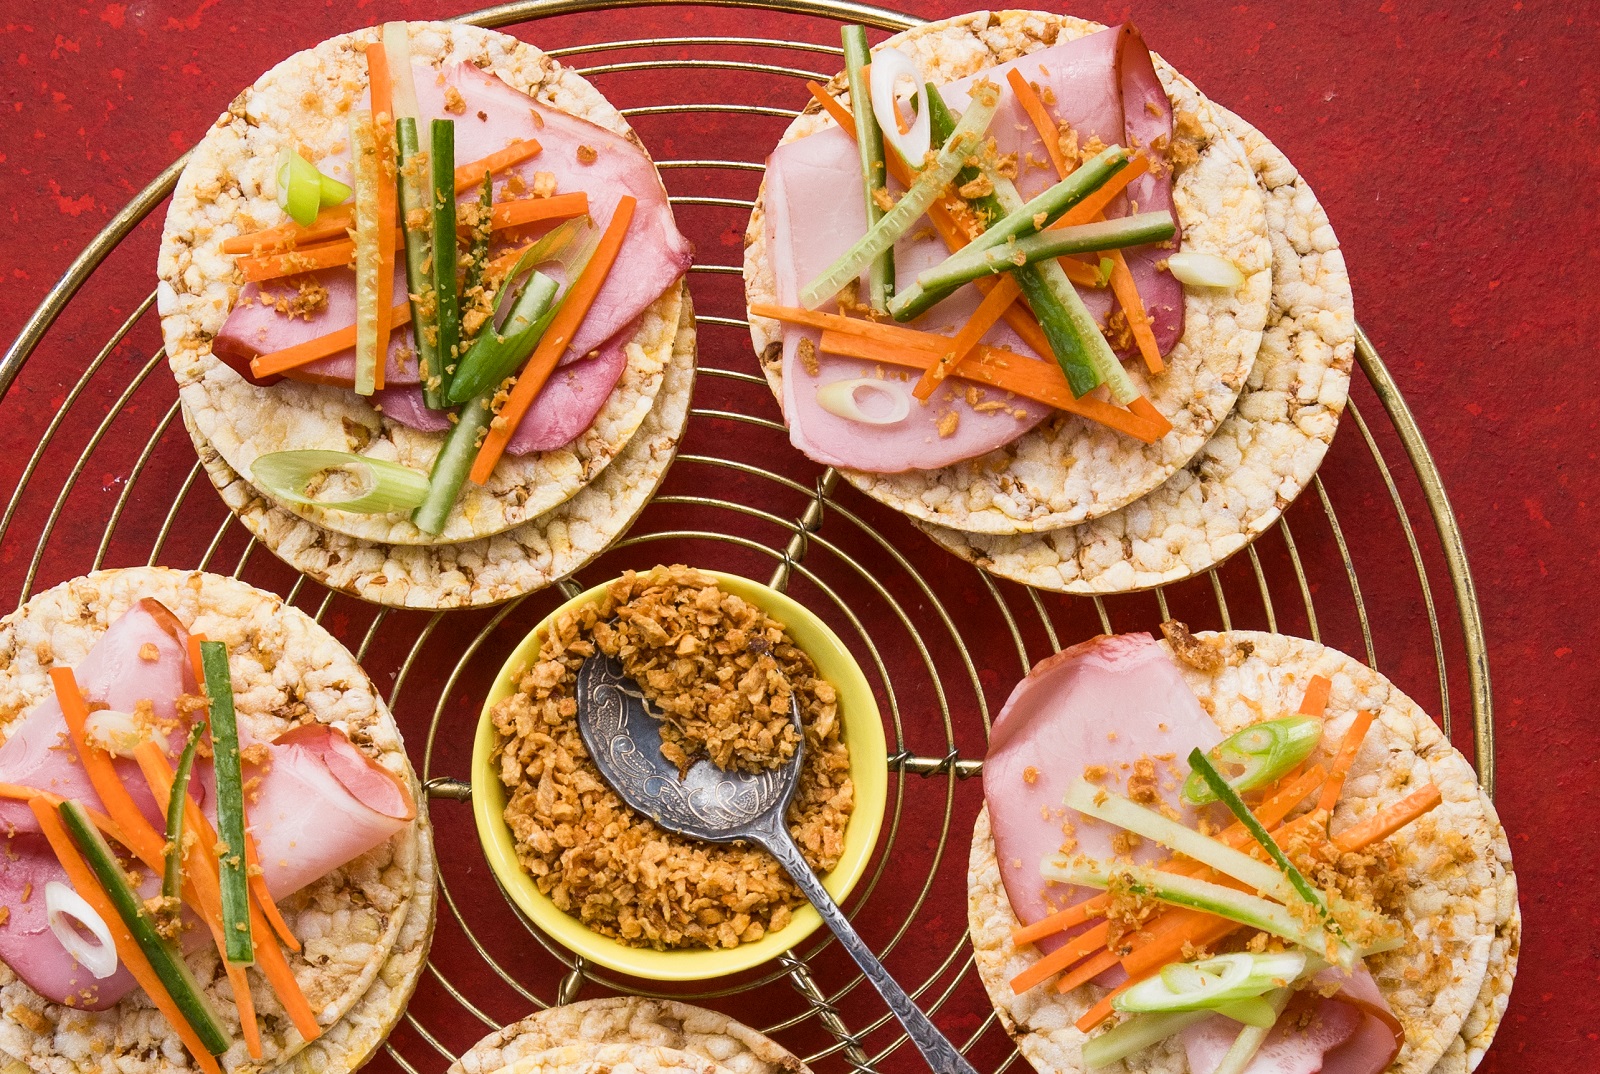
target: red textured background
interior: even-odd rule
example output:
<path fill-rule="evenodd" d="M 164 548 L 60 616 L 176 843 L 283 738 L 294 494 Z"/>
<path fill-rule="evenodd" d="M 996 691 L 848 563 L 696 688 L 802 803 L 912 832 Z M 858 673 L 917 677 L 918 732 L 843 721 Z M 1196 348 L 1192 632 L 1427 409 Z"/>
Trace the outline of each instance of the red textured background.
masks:
<path fill-rule="evenodd" d="M 1157 49 L 1213 96 L 1264 130 L 1311 180 L 1343 242 L 1363 323 L 1417 414 L 1460 518 L 1486 620 L 1499 738 L 1499 805 L 1516 853 L 1526 931 L 1517 989 L 1486 1072 L 1592 1070 L 1600 1056 L 1600 894 L 1594 847 L 1599 678 L 1594 659 L 1596 427 L 1600 403 L 1592 362 L 1600 279 L 1594 193 L 1598 175 L 1596 8 L 1577 3 L 1169 3 L 1080 4 L 1072 12 L 1110 22 L 1132 16 Z M 233 95 L 274 62 L 333 33 L 385 19 L 451 16 L 468 5 L 443 3 L 198 0 L 50 5 L 6 0 L 0 9 L 0 340 L 9 341 L 67 264 L 123 204 L 200 135 Z M 154 283 L 155 222 L 138 229 L 60 323 L 0 406 L 0 491 L 6 495 L 85 362 Z M 1426 620 L 1406 567 L 1369 559 L 1398 541 L 1384 489 L 1347 422 L 1324 470 L 1354 552 L 1389 674 L 1426 705 L 1439 698 Z M 516 32 L 543 45 L 687 33 L 794 34 L 835 41 L 830 24 L 703 8 L 574 16 Z M 0 582 L 8 603 L 35 553 L 38 525 L 71 461 L 42 466 L 0 548 Z M 657 155 L 686 156 L 724 138 L 775 138 L 782 126 L 706 116 L 639 125 Z M 37 588 L 84 570 L 104 521 L 74 533 L 75 499 L 40 566 Z M 702 72 L 652 86 L 637 75 L 601 87 L 639 101 L 717 100 L 722 73 Z M 887 531 L 930 576 L 951 562 L 898 520 L 847 494 L 844 501 Z M 1467 703 L 1448 583 L 1432 571 L 1444 615 L 1459 733 Z M 708 330 L 702 360 L 725 368 L 753 370 L 745 336 Z M 750 433 L 756 457 L 808 483 L 815 473 L 778 436 Z M 1016 658 L 979 651 L 980 675 L 992 707 L 1017 677 Z M 940 1016 L 951 1031 L 974 1031 L 987 1011 L 968 981 Z M 738 251 L 736 226 L 693 234 L 704 256 L 731 263 Z M 960 931 L 959 883 L 941 885 L 931 927 Z M 1402 457 L 1363 381 L 1355 395 L 1393 463 Z M 1323 563 L 1319 585 L 1344 585 L 1329 542 L 1312 537 L 1301 550 Z M 1322 626 L 1333 642 L 1358 652 L 1360 633 L 1336 612 Z M 1180 589 L 1171 597 L 1203 626 L 1209 590 Z M 83 482 L 113 491 L 125 465 L 95 462 Z M 698 278 L 695 287 L 728 314 L 731 281 Z M 120 389 L 112 374 L 78 405 L 94 416 Z M 171 384 L 156 376 L 145 421 L 171 403 Z M 464 1047 L 483 1027 L 463 1016 L 446 1043 Z M 958 13 L 958 3 L 906 3 L 928 18 Z M 785 82 L 768 103 L 799 108 L 803 91 Z M 914 941 L 893 968 L 921 980 Z M 1437 560 L 1437 544 L 1424 514 L 1416 516 L 1425 553 Z M 725 389 L 703 378 L 696 403 L 715 406 Z M 421 1069 L 443 1069 L 436 1053 L 405 1046 Z M 778 1014 L 741 1008 L 737 996 L 724 1005 L 761 1025 Z M 132 338 L 147 354 L 157 338 L 148 318 Z M 975 808 L 970 786 L 957 806 L 957 833 Z M 885 1065 L 915 1071 L 916 1060 L 900 1050 Z M 107 564 L 144 559 L 113 544 Z M 521 1013 L 514 997 L 493 1011 L 503 1019 Z M 1401 475 L 1402 493 L 1418 507 L 1416 488 Z M 189 464 L 176 456 L 168 471 L 180 480 Z M 160 500 L 160 486 L 146 485 L 138 500 Z M 1282 556 L 1262 542 L 1270 572 Z M 1224 575 L 1251 584 L 1237 562 Z M 715 450 L 701 424 L 699 449 Z"/>

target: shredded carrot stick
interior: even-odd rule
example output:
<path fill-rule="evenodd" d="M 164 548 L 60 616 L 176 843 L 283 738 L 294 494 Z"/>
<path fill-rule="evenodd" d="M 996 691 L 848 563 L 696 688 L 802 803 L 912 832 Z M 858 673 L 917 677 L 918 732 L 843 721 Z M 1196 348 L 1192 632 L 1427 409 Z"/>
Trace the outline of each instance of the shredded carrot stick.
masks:
<path fill-rule="evenodd" d="M 1082 959 L 1105 947 L 1110 935 L 1110 922 L 1103 922 L 1075 936 L 1062 947 L 1038 960 L 1013 978 L 1010 983 L 1014 993 L 1019 995 L 1059 972 L 1072 966 Z"/>
<path fill-rule="evenodd" d="M 1385 839 L 1442 803 L 1442 794 L 1435 784 L 1430 783 L 1371 817 L 1347 829 L 1334 838 L 1334 844 L 1344 851 L 1353 852 Z"/>
<path fill-rule="evenodd" d="M 1159 439 L 1171 431 L 1172 427 L 1169 420 L 1157 409 L 1147 396 L 1141 395 L 1130 404 L 1128 410 L 1151 429 L 1154 439 Z"/>
<path fill-rule="evenodd" d="M 1330 766 L 1330 773 L 1318 802 L 1318 809 L 1331 814 L 1341 794 L 1345 778 L 1374 719 L 1374 712 L 1364 710 L 1358 712 L 1342 741 L 1339 750 Z"/>
<path fill-rule="evenodd" d="M 1308 683 L 1305 696 L 1298 710 L 1301 715 L 1320 717 L 1324 714 L 1331 694 L 1332 681 L 1321 675 L 1314 675 Z"/>
<path fill-rule="evenodd" d="M 43 798 L 51 807 L 57 807 L 64 799 L 59 795 L 49 792 L 16 784 L 0 783 L 0 798 L 16 800 L 27 802 L 35 798 Z M 128 841 L 121 829 L 110 817 L 99 811 L 85 807 L 80 804 L 81 808 L 96 827 L 111 840 L 131 849 Z"/>
<path fill-rule="evenodd" d="M 288 224 L 228 238 L 222 244 L 222 252 L 230 254 L 250 254 L 285 248 L 295 248 L 332 239 L 343 239 L 353 224 L 352 206 L 347 203 L 321 210 L 312 226 Z M 542 147 L 535 139 L 518 141 L 479 160 L 456 167 L 454 174 L 455 191 L 458 195 L 477 188 L 481 183 L 485 172 L 498 173 L 541 152 Z"/>
<path fill-rule="evenodd" d="M 124 834 L 123 843 L 139 857 L 161 859 L 165 841 L 136 806 L 116 771 L 109 754 L 87 742 L 86 727 L 89 711 L 70 667 L 51 668 L 50 675 L 74 747 L 95 791 L 110 817 Z"/>
<path fill-rule="evenodd" d="M 74 890 L 89 903 L 111 931 L 120 960 L 174 1030 L 201 1068 L 209 1074 L 222 1074 L 218 1062 L 203 1045 L 127 928 L 98 879 L 83 860 L 59 818 L 55 807 L 42 795 L 31 800 L 29 805 Z"/>
<path fill-rule="evenodd" d="M 1152 323 L 1122 250 L 1114 249 L 1106 252 L 1112 263 L 1110 284 L 1127 321 L 1130 331 L 1150 374 L 1159 376 L 1165 368 L 1153 330 Z"/>
<path fill-rule="evenodd" d="M 1032 86 L 1022 75 L 1019 69 L 1014 68 L 1007 73 L 1007 80 L 1036 129 L 1054 166 L 1061 177 L 1065 177 L 1069 169 L 1060 145 L 1057 126 L 1048 113 L 1044 104 Z"/>
<path fill-rule="evenodd" d="M 251 360 L 251 371 L 258 377 L 280 374 L 317 360 L 331 356 L 354 346 L 356 341 L 356 327 L 351 325 L 327 335 L 315 338 L 282 350 L 261 355 Z M 390 313 L 390 331 L 404 323 L 410 311 L 409 300 L 392 306 Z M 386 354 L 380 361 L 380 367 L 386 360 Z"/>
<path fill-rule="evenodd" d="M 1108 1019 L 1113 1013 L 1112 1003 L 1115 998 L 1152 974 L 1146 974 L 1142 977 L 1132 978 L 1118 986 L 1104 996 L 1082 1016 L 1075 1024 L 1080 1031 L 1088 1033 Z"/>
<path fill-rule="evenodd" d="M 245 967 L 226 962 L 226 943 L 222 930 L 220 885 L 215 871 L 208 869 L 197 838 L 185 852 L 184 879 L 190 903 L 211 931 L 225 970 L 240 1019 L 242 1033 L 251 1056 L 258 1059 L 262 1055 L 260 1033 Z M 172 789 L 173 776 L 158 746 L 148 739 L 135 749 L 135 758 L 157 803 L 165 818 Z M 164 862 L 145 862 L 153 870 L 160 868 Z"/>
<path fill-rule="evenodd" d="M 1012 943 L 1017 946 L 1037 940 L 1085 922 L 1097 912 L 1109 904 L 1109 897 L 1102 893 L 1063 909 L 1032 924 L 1013 930 Z"/>
<path fill-rule="evenodd" d="M 379 178 L 376 214 L 379 222 L 376 336 L 379 351 L 373 377 L 373 391 L 382 390 L 385 385 L 387 345 L 395 319 L 392 311 L 397 231 L 383 224 L 397 218 L 398 174 L 394 128 L 393 86 L 386 52 L 381 43 L 370 43 L 365 53 L 368 67 L 372 109 L 378 153 Z"/>
<path fill-rule="evenodd" d="M 1055 987 L 1058 992 L 1065 994 L 1092 980 L 1100 974 L 1118 964 L 1120 959 L 1115 952 L 1109 949 L 1104 949 L 1063 975 Z"/>
<path fill-rule="evenodd" d="M 569 286 L 559 309 L 533 353 L 518 374 L 510 396 L 491 424 L 470 471 L 469 479 L 479 485 L 486 483 L 521 420 L 548 379 L 610 273 L 636 208 L 636 199 L 625 194 L 620 200 L 598 244 L 583 271 Z"/>
<path fill-rule="evenodd" d="M 913 396 L 925 402 L 948 374 L 959 369 L 966 357 L 1021 293 L 1014 276 L 1008 273 L 1001 277 L 998 284 L 989 291 L 972 315 L 953 338 L 949 351 L 925 371 L 913 390 Z"/>

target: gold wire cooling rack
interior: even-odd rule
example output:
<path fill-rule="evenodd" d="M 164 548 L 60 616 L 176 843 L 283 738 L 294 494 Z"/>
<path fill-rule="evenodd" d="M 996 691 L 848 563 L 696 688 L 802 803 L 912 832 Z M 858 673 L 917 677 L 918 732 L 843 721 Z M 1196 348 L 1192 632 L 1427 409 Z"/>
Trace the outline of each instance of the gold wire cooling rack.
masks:
<path fill-rule="evenodd" d="M 998 1074 L 1018 1059 L 977 984 L 964 931 L 966 845 L 990 714 L 1032 662 L 1093 632 L 1151 628 L 1172 614 L 1206 627 L 1282 629 L 1353 649 L 1376 668 L 1381 644 L 1389 670 L 1454 732 L 1451 697 L 1465 682 L 1472 714 L 1461 744 L 1473 750 L 1481 783 L 1494 790 L 1493 722 L 1482 623 L 1458 527 L 1418 424 L 1367 336 L 1357 330 L 1357 361 L 1388 422 L 1371 426 L 1352 398 L 1346 431 L 1310 491 L 1261 541 L 1199 579 L 1124 598 L 1065 598 L 994 580 L 937 549 L 908 524 L 794 454 L 750 351 L 739 279 L 740 242 L 766 154 L 804 99 L 803 79 L 826 80 L 841 64 L 835 24 L 850 20 L 893 33 L 917 21 L 889 10 L 833 0 L 703 0 L 677 22 L 693 30 L 757 27 L 772 36 L 680 36 L 584 42 L 549 51 L 594 81 L 623 108 L 657 158 L 677 211 L 701 249 L 691 275 L 701 339 L 701 376 L 683 449 L 663 489 L 628 535 L 583 575 L 591 584 L 628 567 L 674 558 L 748 574 L 792 590 L 839 629 L 873 680 L 892 735 L 890 810 L 872 868 L 846 906 L 877 952 L 977 1065 Z M 389 697 L 435 805 L 442 902 L 428 974 L 375 1066 L 414 1072 L 441 1069 L 479 1037 L 535 1008 L 620 991 L 716 1005 L 773 1035 L 812 1064 L 865 1071 L 919 1067 L 902 1033 L 836 945 L 818 937 L 771 965 L 733 979 L 677 988 L 604 975 L 538 933 L 495 893 L 473 836 L 464 776 L 478 700 L 505 654 L 559 598 L 554 590 L 489 610 L 432 614 L 375 608 L 308 582 L 264 555 L 200 479 L 159 348 L 140 363 L 127 357 L 140 338 L 156 338 L 152 291 L 102 344 L 58 403 L 0 515 L 0 574 L 21 573 L 19 603 L 41 587 L 89 570 L 145 562 L 223 571 L 281 593 L 347 641 Z M 29 404 L 10 388 L 29 359 L 98 268 L 176 185 L 181 157 L 127 205 L 73 263 L 0 360 L 0 420 Z M 608 6 L 603 0 L 527 0 L 468 15 L 464 21 L 502 28 L 546 19 L 539 32 Z M 714 88 L 739 99 L 693 99 L 694 72 L 722 72 Z M 1448 579 L 1455 619 L 1434 595 L 1437 579 Z M 632 0 L 631 8 L 668 8 L 673 0 Z M 1426 511 L 1437 539 L 1412 523 Z"/>

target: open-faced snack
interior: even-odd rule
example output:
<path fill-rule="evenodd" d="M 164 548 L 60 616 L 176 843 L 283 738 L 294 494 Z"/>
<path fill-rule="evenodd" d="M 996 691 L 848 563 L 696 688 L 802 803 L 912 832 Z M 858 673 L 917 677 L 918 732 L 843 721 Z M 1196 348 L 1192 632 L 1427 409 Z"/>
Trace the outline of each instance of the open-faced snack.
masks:
<path fill-rule="evenodd" d="M 1215 104 L 1214 111 L 1243 144 L 1267 199 L 1268 234 L 1272 242 L 1272 303 L 1260 351 L 1237 403 L 1201 451 L 1165 483 L 1126 508 L 1076 526 L 1032 534 L 986 535 L 917 522 L 935 541 L 992 574 L 1040 588 L 1079 594 L 1125 592 L 1175 582 L 1218 565 L 1273 525 L 1310 481 L 1330 444 L 1346 402 L 1354 351 L 1353 301 L 1337 238 L 1314 195 L 1292 164 L 1259 131 Z"/>
<path fill-rule="evenodd" d="M 1149 52 L 1138 32 L 1035 11 L 979 12 L 922 26 L 891 38 L 873 52 L 873 101 L 861 108 L 840 75 L 796 121 L 772 156 L 747 237 L 745 276 L 753 339 L 797 446 L 873 496 L 925 522 L 984 534 L 1057 529 L 1114 511 L 1159 485 L 1193 457 L 1230 411 L 1256 357 L 1268 307 L 1271 256 L 1264 206 L 1242 147 L 1199 91 Z M 909 114 L 930 116 L 928 144 L 873 152 L 857 118 L 886 133 Z M 894 90 L 907 82 L 933 88 L 896 107 Z M 868 208 L 864 174 L 889 177 Z M 878 281 L 885 256 L 892 259 L 893 295 Z M 846 72 L 862 89 L 862 53 Z"/>
<path fill-rule="evenodd" d="M 43 592 L 0 623 L 0 814 L 7 867 L 0 871 L 0 1050 L 32 1070 L 61 1072 L 137 1064 L 150 1055 L 182 1056 L 201 1070 L 268 1071 L 309 1052 L 318 1069 L 353 1069 L 370 1055 L 399 1017 L 421 971 L 431 934 L 434 897 L 431 838 L 420 794 L 391 715 L 351 655 L 306 615 L 239 581 L 198 572 L 135 568 L 98 572 Z"/>
<path fill-rule="evenodd" d="M 572 498 L 616 460 L 649 416 L 676 349 L 690 255 L 652 161 L 621 116 L 590 84 L 534 47 L 490 30 L 444 23 L 392 23 L 332 39 L 280 63 L 239 96 L 202 141 L 179 181 L 162 239 L 160 301 L 164 337 L 187 417 L 230 467 L 280 507 L 327 530 L 373 543 L 429 545 L 486 538 L 536 519 Z"/>
<path fill-rule="evenodd" d="M 675 348 L 651 412 L 612 464 L 565 503 L 511 530 L 473 541 L 432 545 L 386 544 L 366 541 L 330 531 L 284 508 L 235 472 L 185 415 L 185 423 L 209 478 L 229 508 L 261 543 L 297 571 L 323 585 L 377 603 L 401 607 L 447 609 L 500 603 L 543 588 L 577 572 L 602 553 L 633 523 L 665 478 L 687 423 L 696 372 L 693 306 L 686 295 Z"/>
<path fill-rule="evenodd" d="M 1141 634 L 1096 638 L 1042 661 L 1016 689 L 995 723 L 984 773 L 986 805 L 976 824 L 969 871 L 969 917 L 980 976 L 1005 1025 L 1034 1069 L 1051 1074 L 1127 1063 L 1134 1069 L 1197 1073 L 1296 1069 L 1358 1074 L 1464 1069 L 1470 1049 L 1480 1056 L 1504 1007 L 1515 965 L 1519 923 L 1509 847 L 1494 810 L 1464 759 L 1417 706 L 1372 670 L 1319 643 L 1252 631 L 1196 636 L 1170 623 L 1167 644 Z"/>
<path fill-rule="evenodd" d="M 794 1055 L 763 1034 L 719 1012 L 671 1000 L 627 996 L 586 1001 L 549 1007 L 489 1035 L 461 1056 L 446 1074 L 498 1074 L 530 1056 L 573 1045 L 629 1045 L 665 1049 L 698 1057 L 723 1074 L 807 1074 L 808 1068 Z"/>
<path fill-rule="evenodd" d="M 604 596 L 560 612 L 542 635 L 537 657 L 520 674 L 516 690 L 487 710 L 494 729 L 493 772 L 505 789 L 504 817 L 518 861 L 542 894 L 591 932 L 628 946 L 655 950 L 732 948 L 783 930 L 805 899 L 775 859 L 757 848 L 738 844 L 710 844 L 665 832 L 626 805 L 605 783 L 582 743 L 575 694 L 579 667 L 595 652 L 623 661 L 640 689 L 650 700 L 693 699 L 662 713 L 664 755 L 675 762 L 691 752 L 723 756 L 746 767 L 766 767 L 793 755 L 796 743 L 786 734 L 790 699 L 797 703 L 805 739 L 798 783 L 788 814 L 789 828 L 808 863 L 822 873 L 835 868 L 845 851 L 846 826 L 855 808 L 855 787 L 840 717 L 839 692 L 785 627 L 755 604 L 724 590 L 712 576 L 679 565 L 625 575 L 605 589 Z"/>

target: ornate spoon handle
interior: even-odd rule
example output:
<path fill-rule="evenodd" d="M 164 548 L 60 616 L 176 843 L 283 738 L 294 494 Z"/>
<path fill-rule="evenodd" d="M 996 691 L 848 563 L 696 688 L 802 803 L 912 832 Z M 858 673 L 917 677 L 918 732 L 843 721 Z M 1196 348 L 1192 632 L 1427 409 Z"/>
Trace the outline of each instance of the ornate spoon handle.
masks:
<path fill-rule="evenodd" d="M 975 1070 L 895 981 L 861 938 L 807 863 L 783 824 L 781 812 L 774 824 L 771 819 L 749 834 L 769 851 L 786 870 L 872 984 L 881 995 L 935 1074 L 976 1074 Z"/>

